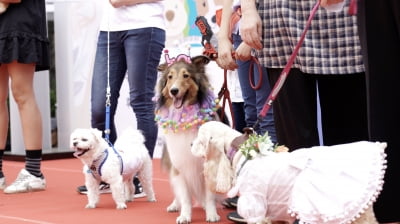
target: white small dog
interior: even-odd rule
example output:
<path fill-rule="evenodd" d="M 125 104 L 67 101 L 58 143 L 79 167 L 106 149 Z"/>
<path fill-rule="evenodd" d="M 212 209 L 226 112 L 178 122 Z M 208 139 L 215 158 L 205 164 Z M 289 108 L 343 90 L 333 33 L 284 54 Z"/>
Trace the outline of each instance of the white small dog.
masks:
<path fill-rule="evenodd" d="M 371 205 L 379 194 L 382 187 L 386 165 L 384 149 L 387 143 L 371 142 L 363 141 L 332 146 L 318 146 L 310 148 L 298 149 L 292 152 L 285 150 L 278 152 L 282 147 L 275 148 L 269 138 L 253 136 L 236 150 L 231 147 L 231 142 L 242 134 L 219 122 L 210 121 L 204 124 L 199 128 L 198 135 L 192 146 L 192 154 L 205 158 L 204 171 L 208 188 L 215 192 L 228 193 L 228 197 L 240 195 L 237 207 L 239 214 L 246 219 L 248 223 L 275 223 L 279 222 L 292 223 L 297 219 L 302 223 L 315 224 L 325 223 L 330 224 L 346 223 L 369 224 L 376 223 Z"/>
<path fill-rule="evenodd" d="M 111 189 L 113 198 L 116 204 L 116 209 L 127 209 L 126 202 L 133 201 L 134 197 L 135 187 L 133 183 L 133 179 L 136 174 L 141 182 L 148 201 L 156 201 L 152 183 L 152 161 L 144 144 L 145 139 L 141 132 L 132 128 L 128 128 L 118 138 L 113 147 L 102 137 L 102 132 L 97 129 L 77 129 L 73 131 L 70 137 L 70 148 L 75 151 L 74 156 L 80 159 L 84 165 L 85 184 L 88 191 L 87 196 L 89 201 L 85 208 L 95 208 L 99 200 L 99 183 L 103 181 L 109 184 Z"/>

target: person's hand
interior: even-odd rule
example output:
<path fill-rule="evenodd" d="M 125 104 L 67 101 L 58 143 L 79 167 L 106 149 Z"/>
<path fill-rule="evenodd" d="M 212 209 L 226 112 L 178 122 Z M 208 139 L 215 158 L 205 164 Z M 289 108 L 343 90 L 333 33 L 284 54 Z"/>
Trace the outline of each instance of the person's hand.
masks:
<path fill-rule="evenodd" d="M 216 62 L 219 66 L 220 67 L 227 70 L 234 70 L 238 67 L 235 60 L 232 56 L 233 52 L 233 49 L 231 41 L 227 38 L 219 38 L 218 41 L 218 58 L 217 56 Z"/>
<path fill-rule="evenodd" d="M 343 0 L 320 0 L 321 1 L 321 6 L 324 7 L 334 4 L 335 4 L 345 1 Z M 316 0 L 318 1 L 320 1 L 318 0 Z"/>
<path fill-rule="evenodd" d="M 261 37 L 262 31 L 262 22 L 260 17 L 255 6 L 254 7 L 248 8 L 245 10 L 242 9 L 242 15 L 240 23 L 240 34 L 243 41 L 244 42 L 252 48 L 260 50 L 261 49 L 262 49 Z"/>
<path fill-rule="evenodd" d="M 252 56 L 251 53 L 252 48 L 248 45 L 246 43 L 242 42 L 238 47 L 236 50 L 235 58 L 242 61 L 246 61 L 250 60 Z"/>

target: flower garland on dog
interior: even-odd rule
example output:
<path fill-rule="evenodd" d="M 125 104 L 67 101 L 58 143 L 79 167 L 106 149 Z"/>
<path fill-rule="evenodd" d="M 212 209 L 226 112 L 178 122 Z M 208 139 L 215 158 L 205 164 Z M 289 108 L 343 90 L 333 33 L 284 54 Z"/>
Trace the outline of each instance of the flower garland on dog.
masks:
<path fill-rule="evenodd" d="M 255 133 L 250 135 L 248 139 L 240 145 L 239 150 L 246 158 L 246 160 L 250 160 L 254 158 L 259 155 L 263 155 L 264 156 L 269 154 L 272 152 L 287 152 L 288 148 L 284 146 L 278 146 L 272 142 L 271 138 L 268 134 L 268 132 L 267 131 L 264 135 L 260 135 Z"/>
<path fill-rule="evenodd" d="M 216 112 L 219 106 L 219 99 L 214 97 L 213 91 L 209 91 L 207 98 L 203 104 L 197 104 L 184 106 L 178 109 L 176 108 L 171 109 L 164 107 L 156 111 L 155 120 L 166 132 L 169 130 L 175 133 L 193 128 L 197 128 L 201 125 L 208 121 L 215 120 Z"/>

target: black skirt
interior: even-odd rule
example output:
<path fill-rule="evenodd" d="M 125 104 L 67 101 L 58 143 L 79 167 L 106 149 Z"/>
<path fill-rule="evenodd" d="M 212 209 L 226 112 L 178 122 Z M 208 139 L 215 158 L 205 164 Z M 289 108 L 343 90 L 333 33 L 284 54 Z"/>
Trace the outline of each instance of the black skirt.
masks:
<path fill-rule="evenodd" d="M 15 60 L 25 64 L 36 63 L 36 71 L 46 70 L 49 69 L 49 41 L 47 35 L 47 25 L 45 5 L 45 0 L 22 0 L 21 3 L 15 4 L 10 4 L 7 10 L 2 14 L 0 14 L 0 64 L 5 63 L 9 63 Z"/>

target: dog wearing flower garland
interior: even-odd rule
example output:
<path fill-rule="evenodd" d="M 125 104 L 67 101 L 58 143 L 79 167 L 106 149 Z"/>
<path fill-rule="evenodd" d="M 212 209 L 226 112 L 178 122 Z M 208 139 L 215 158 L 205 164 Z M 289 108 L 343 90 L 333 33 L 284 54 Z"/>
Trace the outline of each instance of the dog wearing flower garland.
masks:
<path fill-rule="evenodd" d="M 239 214 L 246 219 L 248 223 L 292 223 L 297 219 L 302 224 L 340 224 L 344 223 L 361 224 L 371 224 L 376 222 L 371 206 L 379 194 L 383 183 L 383 176 L 386 168 L 385 153 L 386 143 L 372 142 L 363 141 L 331 146 L 320 146 L 300 149 L 290 152 L 283 146 L 277 147 L 272 143 L 268 135 L 261 136 L 256 134 L 249 135 L 247 140 L 240 145 L 238 149 L 231 148 L 231 143 L 243 134 L 219 122 L 211 121 L 201 126 L 191 149 L 193 154 L 204 159 L 204 173 L 206 177 L 207 187 L 212 191 L 225 194 L 229 197 L 240 195 L 237 207 Z"/>
<path fill-rule="evenodd" d="M 174 58 L 166 57 L 166 64 L 161 64 L 158 68 L 162 73 L 157 85 L 156 90 L 157 99 L 156 120 L 160 130 L 164 131 L 166 149 L 163 154 L 163 157 L 168 156 L 170 163 L 170 181 L 175 195 L 175 199 L 167 208 L 167 212 L 180 212 L 175 223 L 190 223 L 192 214 L 193 198 L 201 206 L 205 209 L 207 222 L 216 222 L 220 220 L 220 216 L 217 214 L 215 194 L 206 187 L 203 173 L 203 159 L 192 154 L 190 150 L 192 142 L 196 138 L 199 126 L 211 120 L 217 120 L 217 100 L 214 96 L 209 82 L 205 72 L 205 66 L 209 63 L 210 59 L 204 56 L 197 56 L 192 58 L 185 55 L 179 55 Z"/>

